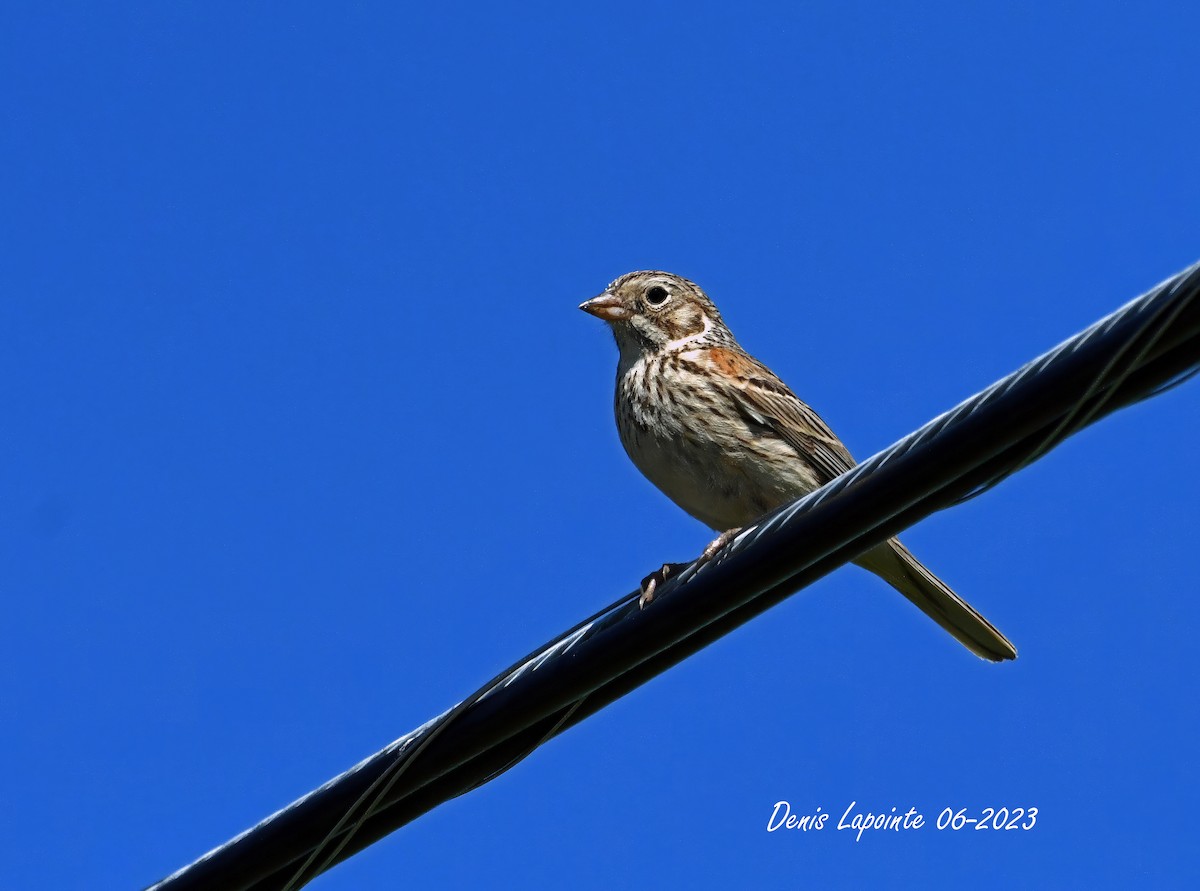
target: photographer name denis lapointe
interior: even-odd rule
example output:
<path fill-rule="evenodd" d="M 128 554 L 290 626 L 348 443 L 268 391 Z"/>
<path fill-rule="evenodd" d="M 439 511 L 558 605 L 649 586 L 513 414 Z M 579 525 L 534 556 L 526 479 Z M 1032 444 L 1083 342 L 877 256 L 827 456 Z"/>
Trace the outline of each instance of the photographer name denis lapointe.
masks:
<path fill-rule="evenodd" d="M 944 807 L 932 822 L 913 806 L 902 812 L 898 807 L 891 807 L 889 811 L 875 812 L 859 808 L 857 801 L 851 801 L 835 824 L 831 822 L 831 813 L 819 806 L 803 813 L 796 813 L 787 800 L 779 800 L 773 807 L 766 824 L 766 832 L 787 831 L 811 832 L 831 829 L 851 832 L 858 843 L 867 832 L 910 832 L 931 827 L 939 831 L 1030 831 L 1037 823 L 1038 807 L 984 807 L 979 809 Z"/>

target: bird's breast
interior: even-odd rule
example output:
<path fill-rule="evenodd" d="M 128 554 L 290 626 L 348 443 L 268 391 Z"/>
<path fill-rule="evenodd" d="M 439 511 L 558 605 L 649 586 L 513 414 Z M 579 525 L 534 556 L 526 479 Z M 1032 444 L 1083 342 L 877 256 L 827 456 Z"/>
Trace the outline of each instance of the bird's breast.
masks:
<path fill-rule="evenodd" d="M 803 469 L 788 446 L 778 439 L 750 430 L 734 403 L 691 365 L 677 356 L 654 357 L 628 366 L 618 376 L 614 409 L 621 442 L 636 467 L 658 488 L 685 511 L 713 529 L 722 530 L 751 523 L 771 509 L 813 488 L 812 481 L 799 474 Z"/>

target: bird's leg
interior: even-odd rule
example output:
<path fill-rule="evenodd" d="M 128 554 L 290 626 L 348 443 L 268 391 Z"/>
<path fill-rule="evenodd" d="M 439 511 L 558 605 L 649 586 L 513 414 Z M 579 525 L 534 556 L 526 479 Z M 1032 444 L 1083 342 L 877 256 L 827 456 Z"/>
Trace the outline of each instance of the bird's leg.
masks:
<path fill-rule="evenodd" d="M 743 527 L 736 527 L 723 532 L 706 547 L 699 558 L 700 562 L 708 562 L 740 532 Z"/>
<path fill-rule="evenodd" d="M 658 587 L 666 582 L 668 577 L 678 572 L 680 568 L 689 564 L 683 563 L 664 563 L 662 567 L 644 578 L 641 583 L 641 594 L 638 601 L 639 607 L 643 609 L 653 600 Z"/>

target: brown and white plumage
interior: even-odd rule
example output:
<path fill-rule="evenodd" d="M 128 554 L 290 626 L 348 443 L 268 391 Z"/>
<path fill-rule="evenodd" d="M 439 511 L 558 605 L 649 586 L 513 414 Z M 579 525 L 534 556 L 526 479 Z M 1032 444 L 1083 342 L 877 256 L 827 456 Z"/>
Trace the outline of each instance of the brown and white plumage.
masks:
<path fill-rule="evenodd" d="M 614 408 L 621 442 L 637 468 L 681 508 L 716 531 L 725 532 L 754 522 L 769 511 L 814 490 L 852 467 L 855 461 L 833 431 L 772 372 L 740 347 L 708 296 L 692 281 L 660 271 L 640 271 L 624 275 L 580 308 L 609 322 L 620 350 Z M 999 631 L 920 563 L 896 538 L 862 555 L 854 562 L 882 577 L 975 654 L 993 661 L 1015 658 L 1016 650 Z"/>

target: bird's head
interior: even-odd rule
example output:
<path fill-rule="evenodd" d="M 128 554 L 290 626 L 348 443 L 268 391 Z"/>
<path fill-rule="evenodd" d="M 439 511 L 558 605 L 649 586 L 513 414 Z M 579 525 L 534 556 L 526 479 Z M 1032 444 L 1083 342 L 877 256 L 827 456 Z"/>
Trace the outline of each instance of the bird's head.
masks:
<path fill-rule="evenodd" d="M 581 309 L 609 323 L 623 356 L 652 354 L 681 345 L 711 341 L 713 345 L 729 343 L 732 339 L 716 307 L 700 287 L 690 280 L 663 271 L 635 271 L 622 276 L 611 283 L 604 292 L 580 305 Z"/>

